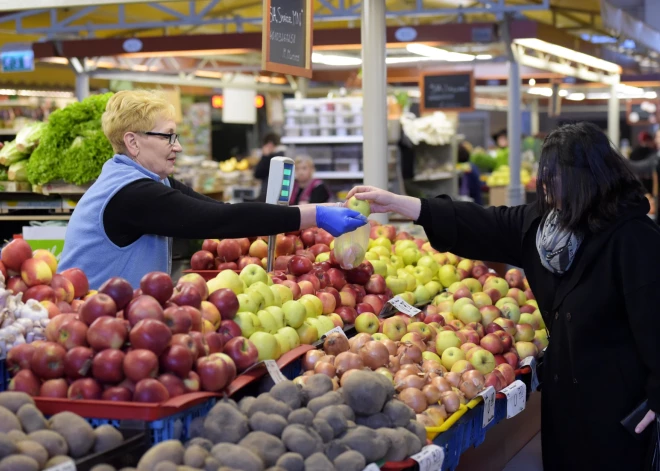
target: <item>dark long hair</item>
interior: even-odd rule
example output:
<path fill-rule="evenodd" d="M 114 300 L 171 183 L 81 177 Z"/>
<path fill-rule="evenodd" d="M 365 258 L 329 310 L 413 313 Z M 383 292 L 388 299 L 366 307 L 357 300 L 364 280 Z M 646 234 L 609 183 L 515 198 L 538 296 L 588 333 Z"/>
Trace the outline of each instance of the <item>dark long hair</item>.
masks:
<path fill-rule="evenodd" d="M 559 223 L 564 229 L 585 234 L 600 232 L 610 225 L 625 206 L 638 205 L 644 198 L 644 191 L 642 185 L 626 164 L 625 160 L 613 146 L 605 134 L 596 125 L 586 122 L 563 125 L 549 134 L 543 143 L 537 179 L 537 202 L 540 212 L 545 215 L 553 208 L 560 208 Z"/>

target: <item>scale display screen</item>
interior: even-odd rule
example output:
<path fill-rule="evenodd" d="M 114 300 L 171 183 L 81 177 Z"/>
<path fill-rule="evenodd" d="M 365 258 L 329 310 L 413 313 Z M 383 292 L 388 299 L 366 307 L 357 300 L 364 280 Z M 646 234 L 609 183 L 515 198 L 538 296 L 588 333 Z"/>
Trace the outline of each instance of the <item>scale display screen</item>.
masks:
<path fill-rule="evenodd" d="M 2 72 L 19 72 L 34 71 L 34 52 L 31 50 L 24 50 L 22 51 L 4 51 L 0 53 L 0 59 L 2 67 Z"/>
<path fill-rule="evenodd" d="M 285 163 L 284 166 L 282 183 L 279 198 L 279 202 L 286 203 L 290 200 L 292 188 L 293 188 L 293 180 L 295 176 L 293 172 L 294 165 L 292 164 Z"/>

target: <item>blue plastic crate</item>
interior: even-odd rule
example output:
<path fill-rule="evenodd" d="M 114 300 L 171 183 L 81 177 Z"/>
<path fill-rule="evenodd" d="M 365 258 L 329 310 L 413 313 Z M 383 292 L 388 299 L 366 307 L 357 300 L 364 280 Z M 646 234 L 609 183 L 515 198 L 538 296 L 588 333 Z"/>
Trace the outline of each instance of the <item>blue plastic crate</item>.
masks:
<path fill-rule="evenodd" d="M 299 376 L 303 374 L 303 370 L 302 363 L 303 357 L 300 357 L 295 360 L 287 365 L 281 368 L 281 372 L 287 379 L 292 380 Z"/>
<path fill-rule="evenodd" d="M 462 417 L 450 428 L 447 431 L 440 434 L 433 440 L 433 443 L 444 448 L 445 456 L 442 467 L 442 471 L 454 471 L 458 465 L 462 451 L 462 446 L 465 427 L 464 417 Z"/>
<path fill-rule="evenodd" d="M 94 427 L 109 424 L 120 429 L 133 429 L 144 430 L 149 433 L 152 444 L 156 444 L 167 440 L 176 439 L 186 442 L 190 437 L 190 428 L 192 421 L 196 418 L 206 416 L 216 403 L 216 399 L 214 398 L 186 410 L 165 418 L 151 422 L 108 419 L 85 419 Z"/>

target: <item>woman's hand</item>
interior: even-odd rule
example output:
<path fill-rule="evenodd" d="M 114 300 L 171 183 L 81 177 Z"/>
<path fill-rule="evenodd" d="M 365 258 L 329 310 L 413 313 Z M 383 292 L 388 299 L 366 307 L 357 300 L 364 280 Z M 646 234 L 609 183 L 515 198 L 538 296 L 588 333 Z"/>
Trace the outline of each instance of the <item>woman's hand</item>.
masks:
<path fill-rule="evenodd" d="M 414 220 L 418 219 L 421 211 L 421 201 L 417 198 L 399 195 L 377 188 L 369 186 L 359 186 L 352 189 L 347 196 L 347 200 L 354 196 L 359 200 L 365 200 L 369 201 L 371 208 L 371 212 L 376 213 L 395 212 L 405 217 L 408 217 Z"/>
<path fill-rule="evenodd" d="M 645 416 L 635 428 L 635 432 L 639 434 L 643 432 L 650 424 L 652 424 L 655 419 L 656 415 L 654 411 L 650 410 L 649 410 Z"/>

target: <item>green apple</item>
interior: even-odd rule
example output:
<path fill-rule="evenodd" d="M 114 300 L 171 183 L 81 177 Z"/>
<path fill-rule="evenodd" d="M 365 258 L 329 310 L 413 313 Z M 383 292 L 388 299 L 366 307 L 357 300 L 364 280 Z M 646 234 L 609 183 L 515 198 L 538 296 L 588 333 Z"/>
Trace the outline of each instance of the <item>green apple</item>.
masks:
<path fill-rule="evenodd" d="M 435 259 L 432 256 L 426 255 L 420 258 L 417 262 L 417 266 L 420 267 L 420 266 L 429 268 L 434 276 L 437 274 L 439 269 L 439 265 Z"/>
<path fill-rule="evenodd" d="M 306 319 L 306 323 L 308 323 L 315 328 L 319 339 L 325 333 L 323 332 L 324 326 L 322 323 L 319 323 L 318 318 L 314 317 L 313 317 Z"/>
<path fill-rule="evenodd" d="M 539 310 L 537 308 L 532 314 L 532 315 L 538 324 L 539 325 L 539 329 L 545 329 L 546 325 L 541 314 Z"/>
<path fill-rule="evenodd" d="M 462 321 L 466 325 L 472 322 L 481 322 L 482 316 L 478 308 L 473 304 L 466 303 L 457 311 L 457 318 Z M 464 297 L 460 299 L 465 299 Z"/>
<path fill-rule="evenodd" d="M 400 294 L 399 296 L 410 305 L 414 305 L 415 303 L 415 296 L 413 292 L 409 291 L 405 291 L 405 292 Z"/>
<path fill-rule="evenodd" d="M 371 242 L 373 247 L 381 246 L 382 247 L 386 248 L 391 255 L 392 242 L 386 237 L 382 236 L 375 239 Z"/>
<path fill-rule="evenodd" d="M 447 370 L 451 370 L 452 366 L 459 360 L 465 360 L 465 352 L 457 347 L 449 347 L 443 351 L 441 358 L 441 363 Z"/>
<path fill-rule="evenodd" d="M 321 315 L 316 318 L 317 324 L 320 328 L 319 332 L 320 336 L 325 334 L 332 329 L 335 328 L 335 325 L 331 318 L 325 315 Z"/>
<path fill-rule="evenodd" d="M 403 259 L 400 256 L 396 255 L 391 255 L 390 258 L 390 262 L 397 270 L 404 267 Z"/>
<path fill-rule="evenodd" d="M 279 348 L 280 356 L 290 351 L 292 348 L 290 345 L 288 337 L 278 332 L 274 333 L 276 334 L 273 334 L 278 344 Z"/>
<path fill-rule="evenodd" d="M 272 306 L 281 307 L 282 305 L 282 300 L 279 291 L 275 289 L 272 288 L 276 285 L 272 285 L 268 286 L 268 288 L 271 292 L 273 296 L 273 299 Z"/>
<path fill-rule="evenodd" d="M 527 300 L 525 304 L 533 306 L 538 309 L 538 304 L 536 300 Z"/>
<path fill-rule="evenodd" d="M 477 351 L 473 353 L 469 360 L 476 370 L 480 372 L 485 375 L 493 371 L 496 365 L 496 361 L 493 354 L 487 350 L 483 349 Z"/>
<path fill-rule="evenodd" d="M 387 287 L 391 290 L 394 295 L 398 295 L 406 291 L 407 284 L 406 280 L 400 277 L 396 276 L 387 276 L 386 283 Z"/>
<path fill-rule="evenodd" d="M 256 313 L 261 326 L 260 330 L 273 334 L 278 331 L 278 325 L 276 321 L 271 313 L 265 310 L 261 310 Z"/>
<path fill-rule="evenodd" d="M 467 304 L 472 305 L 474 306 L 474 302 L 471 299 L 467 298 L 458 298 L 460 299 L 456 300 L 452 306 L 452 311 L 451 311 L 454 315 L 458 317 L 458 315 L 462 307 Z"/>
<path fill-rule="evenodd" d="M 268 276 L 266 284 L 270 287 L 271 286 L 274 284 L 272 278 L 269 276 Z M 267 258 L 263 258 L 265 259 L 262 259 L 262 265 L 264 268 L 267 267 Z"/>
<path fill-rule="evenodd" d="M 410 240 L 400 240 L 395 242 L 395 247 L 394 251 L 395 255 L 399 256 L 401 257 L 404 251 L 408 249 L 414 249 L 420 251 L 417 245 L 414 241 Z"/>
<path fill-rule="evenodd" d="M 387 275 L 387 264 L 385 261 L 378 259 L 379 260 L 375 260 L 371 261 L 374 270 L 374 274 L 378 274 L 384 277 L 388 276 Z"/>
<path fill-rule="evenodd" d="M 263 308 L 274 305 L 274 295 L 269 286 L 265 282 L 257 281 L 248 287 L 246 293 L 249 294 L 256 292 L 262 296 L 263 300 Z"/>
<path fill-rule="evenodd" d="M 367 218 L 371 214 L 370 205 L 368 201 L 358 199 L 354 196 L 349 199 L 347 203 L 348 208 L 358 212 Z"/>
<path fill-rule="evenodd" d="M 387 276 L 396 276 L 397 274 L 397 269 L 393 264 L 388 261 L 386 261 L 387 263 Z"/>
<path fill-rule="evenodd" d="M 430 301 L 432 297 L 430 291 L 423 285 L 419 285 L 414 292 L 415 300 L 415 304 L 426 304 Z"/>
<path fill-rule="evenodd" d="M 296 330 L 291 327 L 287 326 L 278 330 L 278 334 L 285 336 L 287 338 L 290 348 L 292 349 L 300 346 L 300 339 L 298 334 Z"/>
<path fill-rule="evenodd" d="M 461 347 L 461 341 L 455 332 L 449 330 L 445 331 L 439 331 L 436 337 L 436 351 L 438 355 L 442 356 L 445 350 L 452 347 Z"/>
<path fill-rule="evenodd" d="M 414 276 L 414 274 L 416 267 L 413 265 L 406 265 L 403 269 L 399 270 L 401 273 L 406 273 Z"/>
<path fill-rule="evenodd" d="M 276 323 L 278 330 L 285 326 L 285 315 L 281 307 L 275 306 L 268 306 L 265 310 L 269 312 L 273 317 Z"/>
<path fill-rule="evenodd" d="M 297 330 L 300 340 L 301 344 L 305 344 L 310 345 L 315 342 L 319 339 L 318 331 L 316 327 L 312 325 L 305 321 Z"/>
<path fill-rule="evenodd" d="M 297 329 L 304 323 L 306 316 L 307 311 L 305 306 L 298 301 L 292 300 L 283 303 L 282 309 L 284 313 L 285 319 L 286 324 L 291 327 Z"/>
<path fill-rule="evenodd" d="M 223 270 L 213 279 L 208 282 L 207 285 L 209 289 L 209 294 L 218 289 L 225 288 L 231 289 L 236 295 L 243 293 L 245 289 L 245 283 L 234 270 Z"/>
<path fill-rule="evenodd" d="M 248 287 L 257 282 L 267 283 L 269 279 L 268 275 L 264 268 L 258 265 L 251 264 L 244 267 L 239 276 L 240 279 L 243 280 Z"/>
<path fill-rule="evenodd" d="M 250 295 L 245 293 L 237 294 L 237 296 L 239 303 L 239 307 L 238 312 L 251 312 L 253 313 L 258 311 L 260 302 L 263 299 L 260 294 L 256 293 L 256 297 L 254 294 Z"/>
<path fill-rule="evenodd" d="M 355 321 L 355 327 L 358 333 L 365 333 L 372 334 L 376 333 L 379 329 L 379 320 L 377 316 L 373 313 L 365 312 L 359 315 L 358 315 Z"/>
<path fill-rule="evenodd" d="M 417 280 L 412 274 L 404 272 L 402 272 L 400 276 L 404 279 L 406 280 L 406 291 L 414 291 L 417 285 Z"/>
<path fill-rule="evenodd" d="M 258 351 L 258 361 L 269 360 L 277 360 L 280 355 L 280 349 L 278 341 L 273 334 L 262 332 L 256 332 L 248 338 L 254 344 Z"/>
<path fill-rule="evenodd" d="M 282 305 L 288 301 L 293 300 L 293 294 L 291 290 L 288 286 L 281 284 L 275 284 L 270 287 L 271 291 L 279 293 L 280 299 Z"/>
<path fill-rule="evenodd" d="M 495 289 L 500 292 L 501 297 L 505 297 L 509 289 L 509 285 L 503 278 L 495 277 L 491 277 L 486 280 L 483 287 L 483 290 L 486 291 L 489 289 Z"/>
<path fill-rule="evenodd" d="M 435 281 L 432 280 L 425 284 L 426 289 L 429 291 L 431 297 L 433 298 L 442 290 L 442 286 L 439 282 Z"/>
<path fill-rule="evenodd" d="M 463 280 L 462 279 L 462 283 L 467 286 L 471 293 L 474 294 L 483 291 L 483 287 L 479 281 L 473 278 L 467 278 Z"/>
<path fill-rule="evenodd" d="M 316 257 L 315 262 L 324 262 L 329 260 L 330 256 L 330 252 L 321 252 L 323 253 L 319 253 Z"/>
<path fill-rule="evenodd" d="M 489 295 L 485 293 L 481 292 L 477 292 L 472 294 L 473 301 L 474 301 L 476 306 L 480 308 L 484 306 L 488 306 L 492 305 L 492 301 Z"/>
<path fill-rule="evenodd" d="M 447 288 L 447 292 L 453 294 L 461 288 L 467 288 L 467 286 L 462 283 L 463 282 L 458 281 L 453 283 L 448 287 Z"/>
<path fill-rule="evenodd" d="M 378 260 L 380 260 L 380 255 L 375 252 L 369 251 L 368 250 L 365 254 L 365 259 L 370 261 L 370 262 Z"/>
<path fill-rule="evenodd" d="M 429 351 L 424 351 L 422 354 L 423 359 L 426 360 L 436 361 L 436 362 L 441 364 L 441 359 L 436 353 Z"/>
<path fill-rule="evenodd" d="M 241 329 L 241 336 L 248 338 L 253 334 L 258 331 L 261 326 L 260 321 L 257 315 L 251 312 L 238 312 L 233 320 L 238 324 Z"/>
<path fill-rule="evenodd" d="M 372 334 L 372 339 L 377 341 L 388 340 L 389 338 L 388 336 L 383 333 L 382 333 L 376 332 L 378 333 Z"/>
<path fill-rule="evenodd" d="M 517 304 L 505 303 L 500 309 L 503 318 L 509 319 L 513 321 L 514 323 L 518 323 L 520 319 L 521 314 L 520 309 Z"/>
<path fill-rule="evenodd" d="M 544 328 L 535 331 L 533 342 L 536 346 L 539 352 L 542 352 L 549 344 L 549 340 L 547 336 L 547 332 Z"/>
<path fill-rule="evenodd" d="M 452 265 L 444 265 L 439 268 L 438 273 L 438 279 L 442 285 L 446 288 L 450 286 L 454 283 L 460 281 L 458 273 L 456 267 Z"/>
<path fill-rule="evenodd" d="M 422 256 L 420 250 L 416 247 L 414 248 L 409 248 L 403 251 L 401 255 L 405 264 L 408 265 L 412 265 L 416 264 L 421 257 Z"/>
<path fill-rule="evenodd" d="M 433 274 L 430 268 L 423 266 L 416 266 L 413 273 L 419 284 L 425 284 L 431 281 L 433 277 Z"/>
<path fill-rule="evenodd" d="M 438 294 L 433 300 L 433 304 L 436 305 L 442 302 L 449 301 L 453 304 L 454 301 L 453 294 L 447 291 Z"/>
<path fill-rule="evenodd" d="M 302 301 L 304 306 L 306 302 L 311 302 L 313 308 L 312 312 L 312 316 L 315 317 L 320 316 L 323 312 L 323 304 L 321 300 L 316 296 L 312 294 L 307 294 L 302 296 L 299 300 L 301 303 Z"/>
<path fill-rule="evenodd" d="M 500 309 L 501 309 L 504 304 L 513 304 L 518 307 L 518 302 L 514 299 L 510 297 L 503 297 L 498 300 L 494 305 Z"/>
<path fill-rule="evenodd" d="M 379 255 L 380 256 L 390 257 L 392 255 L 391 250 L 390 248 L 381 245 L 377 245 L 368 250 L 370 251 L 369 252 L 375 253 Z M 384 239 L 388 240 L 389 243 L 389 239 Z"/>

